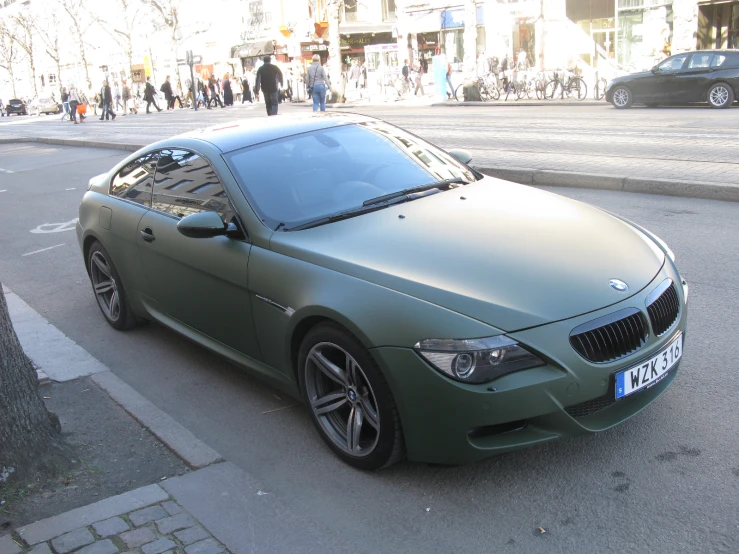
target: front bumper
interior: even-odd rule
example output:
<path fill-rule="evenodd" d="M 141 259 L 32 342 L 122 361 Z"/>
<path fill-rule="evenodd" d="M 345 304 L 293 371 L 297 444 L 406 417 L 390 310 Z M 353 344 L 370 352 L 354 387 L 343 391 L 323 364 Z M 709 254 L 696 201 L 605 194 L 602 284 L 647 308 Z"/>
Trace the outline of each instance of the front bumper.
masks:
<path fill-rule="evenodd" d="M 679 362 L 655 385 L 618 401 L 614 400 L 614 374 L 647 359 L 664 347 L 680 332 L 686 333 L 687 314 L 684 292 L 679 285 L 680 317 L 662 337 L 655 337 L 651 332 L 647 344 L 636 353 L 611 363 L 593 364 L 580 357 L 569 344 L 569 331 L 583 323 L 627 307 L 638 307 L 646 314 L 644 299 L 666 277 L 671 277 L 677 286 L 682 281 L 673 266 L 668 262 L 651 284 L 628 300 L 589 314 L 509 335 L 547 360 L 547 365 L 510 374 L 484 385 L 470 385 L 451 380 L 430 366 L 409 348 L 382 347 L 371 350 L 391 385 L 399 410 L 409 459 L 439 464 L 462 464 L 555 439 L 605 430 L 622 422 L 642 410 L 664 392 L 674 380 L 679 368 Z"/>

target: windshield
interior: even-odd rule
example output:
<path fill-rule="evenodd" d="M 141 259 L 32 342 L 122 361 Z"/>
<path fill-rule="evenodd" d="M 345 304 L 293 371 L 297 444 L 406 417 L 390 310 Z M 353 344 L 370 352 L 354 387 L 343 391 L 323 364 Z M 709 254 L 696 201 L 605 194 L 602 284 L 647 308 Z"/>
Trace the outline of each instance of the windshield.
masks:
<path fill-rule="evenodd" d="M 279 226 L 289 229 L 325 216 L 362 206 L 365 201 L 387 194 L 445 179 L 460 178 L 467 182 L 477 180 L 472 171 L 454 158 L 414 136 L 381 122 L 365 122 L 357 124 L 339 126 L 292 136 L 239 150 L 225 156 L 226 160 L 252 205 L 267 226 L 273 229 Z"/>

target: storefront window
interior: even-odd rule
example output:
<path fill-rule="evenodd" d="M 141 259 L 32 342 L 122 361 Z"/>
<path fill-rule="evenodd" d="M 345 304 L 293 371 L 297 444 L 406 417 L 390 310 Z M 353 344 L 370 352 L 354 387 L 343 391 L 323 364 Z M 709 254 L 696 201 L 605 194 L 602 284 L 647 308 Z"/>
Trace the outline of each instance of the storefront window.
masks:
<path fill-rule="evenodd" d="M 662 6 L 652 9 L 620 12 L 618 20 L 619 27 L 617 31 L 618 37 L 618 62 L 629 70 L 647 70 L 670 55 L 672 28 L 672 6 Z"/>

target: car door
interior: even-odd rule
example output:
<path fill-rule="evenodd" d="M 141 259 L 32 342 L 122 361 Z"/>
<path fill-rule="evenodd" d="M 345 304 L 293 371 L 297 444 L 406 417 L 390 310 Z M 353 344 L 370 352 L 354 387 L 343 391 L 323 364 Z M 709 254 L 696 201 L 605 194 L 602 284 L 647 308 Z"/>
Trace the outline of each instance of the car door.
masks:
<path fill-rule="evenodd" d="M 160 151 L 153 191 L 152 208 L 139 222 L 137 238 L 140 256 L 148 282 L 147 295 L 154 301 L 153 309 L 175 320 L 174 324 L 180 323 L 210 338 L 256 359 L 261 358 L 253 322 L 251 305 L 247 287 L 247 270 L 251 245 L 244 234 L 240 239 L 223 236 L 201 239 L 184 237 L 177 229 L 177 224 L 182 217 L 202 211 L 216 211 L 226 223 L 232 222 L 241 225 L 221 181 L 207 160 L 199 154 L 183 149 L 165 149 Z M 187 327 L 178 330 L 188 334 Z"/>
<path fill-rule="evenodd" d="M 689 102 L 705 101 L 712 75 L 711 63 L 714 56 L 712 52 L 694 52 L 686 62 L 681 70 L 678 71 L 675 80 L 675 89 L 672 99 L 676 101 Z"/>
<path fill-rule="evenodd" d="M 678 74 L 684 65 L 689 55 L 687 53 L 670 57 L 665 60 L 652 69 L 652 76 L 645 79 L 644 90 L 641 100 L 646 103 L 654 103 L 669 102 L 674 100 L 673 96 L 676 90 Z"/>

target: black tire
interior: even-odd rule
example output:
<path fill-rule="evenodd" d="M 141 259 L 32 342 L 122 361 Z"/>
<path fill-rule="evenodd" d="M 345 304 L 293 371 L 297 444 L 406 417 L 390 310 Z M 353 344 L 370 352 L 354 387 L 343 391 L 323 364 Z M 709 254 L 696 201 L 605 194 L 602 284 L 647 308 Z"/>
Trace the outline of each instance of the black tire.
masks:
<path fill-rule="evenodd" d="M 610 95 L 612 105 L 617 109 L 626 109 L 631 107 L 633 103 L 633 97 L 632 93 L 628 87 L 621 85 L 614 88 Z"/>
<path fill-rule="evenodd" d="M 397 408 L 388 384 L 371 355 L 357 339 L 342 327 L 334 323 L 321 323 L 309 331 L 303 340 L 298 354 L 298 378 L 301 392 L 307 404 L 314 424 L 320 436 L 336 455 L 346 463 L 358 469 L 375 470 L 387 467 L 401 460 L 405 454 L 404 440 Z M 360 421 L 358 435 L 353 441 L 347 428 L 355 421 Z M 353 371 L 341 371 L 341 367 L 351 367 Z M 331 368 L 340 369 L 336 373 Z"/>
<path fill-rule="evenodd" d="M 523 84 L 519 84 L 516 90 L 517 99 L 522 99 L 526 94 L 526 85 L 522 83 Z"/>
<path fill-rule="evenodd" d="M 587 86 L 585 82 L 582 78 L 576 77 L 569 82 L 568 87 L 568 92 L 573 95 L 576 99 L 581 101 L 585 99 L 587 95 Z"/>
<path fill-rule="evenodd" d="M 558 80 L 551 80 L 544 86 L 544 98 L 548 100 L 554 99 L 562 90 L 561 85 Z"/>
<path fill-rule="evenodd" d="M 454 99 L 461 102 L 464 101 L 464 83 L 463 83 L 459 85 L 458 85 L 454 91 Z"/>
<path fill-rule="evenodd" d="M 89 249 L 87 261 L 88 271 L 98 305 L 107 322 L 114 328 L 118 330 L 126 330 L 135 326 L 138 322 L 130 306 L 120 277 L 109 255 L 101 243 L 95 241 Z M 111 282 L 110 288 L 105 287 Z"/>
<path fill-rule="evenodd" d="M 710 106 L 717 109 L 729 108 L 733 104 L 735 97 L 732 87 L 728 84 L 723 82 L 720 82 L 713 85 L 709 90 L 707 94 L 707 99 Z"/>
<path fill-rule="evenodd" d="M 500 99 L 500 91 L 497 86 L 494 86 L 488 89 L 492 100 L 496 101 Z"/>

